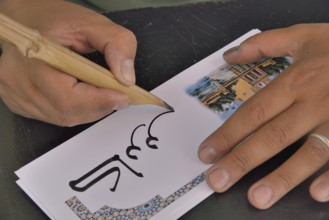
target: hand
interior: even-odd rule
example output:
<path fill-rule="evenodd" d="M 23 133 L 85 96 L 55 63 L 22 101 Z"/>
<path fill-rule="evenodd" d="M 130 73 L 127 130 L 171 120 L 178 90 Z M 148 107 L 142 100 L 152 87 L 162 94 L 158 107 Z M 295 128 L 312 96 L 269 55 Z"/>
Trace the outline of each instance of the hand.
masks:
<path fill-rule="evenodd" d="M 93 121 L 101 118 L 113 111 L 128 107 L 130 102 L 129 98 L 123 94 L 112 90 L 97 88 L 91 85 L 81 82 L 74 78 L 37 60 L 26 58 L 11 44 L 4 42 L 0 42 L 1 47 L 3 52 L 0 59 L 0 96 L 5 104 L 14 112 L 23 116 L 63 126 L 72 126 Z M 128 86 L 135 84 L 134 60 L 137 46 L 136 39 L 132 32 L 112 22 L 107 18 L 93 11 L 68 2 L 56 0 L 5 0 L 0 2 L 0 12 L 25 25 L 39 31 L 42 35 L 79 53 L 86 53 L 97 50 L 103 53 L 112 72 L 119 81 Z"/>
<path fill-rule="evenodd" d="M 220 127 L 201 144 L 199 151 L 199 157 L 203 162 L 215 164 L 207 171 L 207 181 L 210 187 L 219 193 L 227 190 L 243 176 L 293 143 L 309 132 L 315 132 L 329 137 L 329 43 L 329 24 L 312 24 L 310 25 L 298 25 L 287 28 L 263 32 L 252 37 L 242 43 L 239 47 L 233 48 L 225 53 L 224 57 L 228 63 L 248 63 L 256 61 L 263 57 L 274 57 L 289 56 L 293 58 L 293 64 L 265 88 L 251 98 L 243 105 Z M 323 166 L 329 160 L 329 147 L 315 138 L 309 138 L 294 155 L 274 171 L 251 186 L 248 193 L 248 198 L 252 205 L 260 209 L 266 209 L 270 207 L 291 190 Z M 322 202 L 329 201 L 329 171 L 316 179 L 310 187 L 310 193 L 315 200 Z"/>

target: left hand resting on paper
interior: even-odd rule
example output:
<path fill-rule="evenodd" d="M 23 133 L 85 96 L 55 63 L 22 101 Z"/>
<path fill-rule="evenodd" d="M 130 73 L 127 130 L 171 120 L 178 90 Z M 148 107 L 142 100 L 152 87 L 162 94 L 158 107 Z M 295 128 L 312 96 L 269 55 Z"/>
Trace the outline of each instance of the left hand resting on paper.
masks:
<path fill-rule="evenodd" d="M 248 63 L 256 61 L 265 56 L 272 57 L 289 56 L 293 58 L 293 64 L 268 86 L 254 96 L 243 105 L 219 128 L 202 143 L 199 150 L 199 157 L 203 162 L 215 164 L 207 171 L 207 181 L 210 187 L 219 193 L 227 190 L 248 172 L 272 157 L 308 133 L 317 133 L 329 138 L 329 43 L 329 24 L 312 24 L 310 25 L 298 25 L 287 28 L 264 32 L 250 38 L 237 47 L 232 49 L 225 53 L 224 58 L 230 63 Z M 329 158 L 329 147 L 315 138 L 308 138 L 301 148 L 289 159 L 274 171 L 251 186 L 248 193 L 249 202 L 258 209 L 266 209 L 270 207 L 291 190 L 326 164 Z M 320 202 L 329 202 L 329 170 L 316 179 L 310 186 L 310 193 L 314 199 Z M 253 134 L 248 140 L 244 139 Z"/>

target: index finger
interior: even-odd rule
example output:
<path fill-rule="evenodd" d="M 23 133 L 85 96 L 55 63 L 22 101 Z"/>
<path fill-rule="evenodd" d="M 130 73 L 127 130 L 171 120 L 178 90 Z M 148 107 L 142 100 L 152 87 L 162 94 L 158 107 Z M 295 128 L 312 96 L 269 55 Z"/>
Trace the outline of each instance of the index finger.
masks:
<path fill-rule="evenodd" d="M 273 81 L 266 87 L 262 89 L 262 91 L 256 94 L 244 103 L 230 118 L 225 121 L 225 123 L 214 132 L 200 145 L 199 152 L 199 156 L 202 161 L 206 163 L 212 163 L 219 158 L 223 156 L 234 147 L 254 132 L 261 126 L 292 105 L 297 96 L 296 91 L 293 90 L 290 85 L 290 72 L 294 71 L 294 65 L 292 65 L 280 75 L 277 79 Z"/>
<path fill-rule="evenodd" d="M 257 34 L 249 38 L 245 41 L 240 44 L 240 46 L 232 48 L 224 53 L 224 59 L 229 63 L 248 63 L 257 61 L 263 57 L 276 57 L 289 56 L 294 57 L 298 51 L 298 49 L 302 43 L 302 42 L 309 38 L 305 37 L 313 31 L 309 30 L 315 27 L 314 26 L 304 25 L 296 25 L 291 27 L 265 31 Z"/>
<path fill-rule="evenodd" d="M 136 55 L 137 45 L 137 41 L 135 36 L 132 32 L 125 28 L 107 19 L 104 21 L 86 28 L 85 33 L 89 44 L 93 46 L 97 50 L 103 53 L 108 64 L 112 72 L 119 81 L 129 86 L 135 84 L 135 79 L 134 60 Z"/>

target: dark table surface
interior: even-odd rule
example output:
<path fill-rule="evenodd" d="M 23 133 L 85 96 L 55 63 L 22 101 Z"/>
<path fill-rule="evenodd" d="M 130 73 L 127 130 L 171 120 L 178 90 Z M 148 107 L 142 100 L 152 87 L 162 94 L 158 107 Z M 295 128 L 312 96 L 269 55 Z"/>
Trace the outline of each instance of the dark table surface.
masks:
<path fill-rule="evenodd" d="M 282 27 L 300 23 L 329 22 L 329 0 L 237 0 L 224 3 L 206 3 L 176 7 L 139 9 L 127 11 L 106 13 L 106 15 L 114 21 L 134 31 L 138 40 L 138 52 L 136 60 L 137 84 L 146 89 L 150 90 L 161 84 L 178 73 L 252 29 L 257 28 L 264 30 Z M 46 152 L 87 128 L 92 124 L 83 125 L 70 128 L 63 128 L 24 118 L 11 113 L 0 100 L 0 219 L 36 219 L 48 219 L 34 203 L 14 182 L 18 179 L 13 172 Z M 183 216 L 182 219 L 303 219 L 329 219 L 329 203 L 320 203 L 313 201 L 308 192 L 308 188 L 311 182 L 321 171 L 308 179 L 296 188 L 270 209 L 265 211 L 260 211 L 249 205 L 246 196 L 247 190 L 251 184 L 274 169 L 294 152 L 304 140 L 300 140 L 280 154 L 247 175 L 228 192 L 221 194 L 214 194 Z M 103 65 L 104 61 L 99 54 L 91 54 L 89 58 Z M 329 168 L 328 162 L 322 171 Z"/>

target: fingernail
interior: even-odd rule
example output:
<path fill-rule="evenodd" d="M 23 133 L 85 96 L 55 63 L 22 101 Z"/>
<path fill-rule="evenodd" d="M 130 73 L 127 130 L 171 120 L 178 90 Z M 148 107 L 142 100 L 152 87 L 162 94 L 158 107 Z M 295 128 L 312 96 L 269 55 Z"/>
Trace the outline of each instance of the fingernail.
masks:
<path fill-rule="evenodd" d="M 206 146 L 202 147 L 200 151 L 199 156 L 202 161 L 206 163 L 212 163 L 217 159 L 218 155 L 218 153 L 213 147 L 209 146 Z"/>
<path fill-rule="evenodd" d="M 234 52 L 238 51 L 239 50 L 239 46 L 236 46 L 229 49 L 230 50 L 225 51 L 223 55 L 225 56 Z"/>
<path fill-rule="evenodd" d="M 273 192 L 271 188 L 265 185 L 261 185 L 257 187 L 253 190 L 253 197 L 255 201 L 258 205 L 262 207 L 269 203 L 273 196 Z"/>
<path fill-rule="evenodd" d="M 130 59 L 128 59 L 121 62 L 121 70 L 123 78 L 129 82 L 130 83 L 135 84 L 136 78 L 135 78 L 134 61 Z"/>
<path fill-rule="evenodd" d="M 230 178 L 229 175 L 226 170 L 222 168 L 218 168 L 210 172 L 210 173 L 208 176 L 209 181 L 211 186 L 217 191 L 220 192 L 224 190 L 225 188 L 225 187 L 229 181 Z"/>
<path fill-rule="evenodd" d="M 321 182 L 317 184 L 314 188 L 315 192 L 319 199 L 319 200 L 324 201 L 328 201 L 329 199 L 329 184 L 325 182 Z"/>
<path fill-rule="evenodd" d="M 129 107 L 129 103 L 127 102 L 121 102 L 119 103 L 112 108 L 112 110 L 121 110 L 125 109 Z"/>

